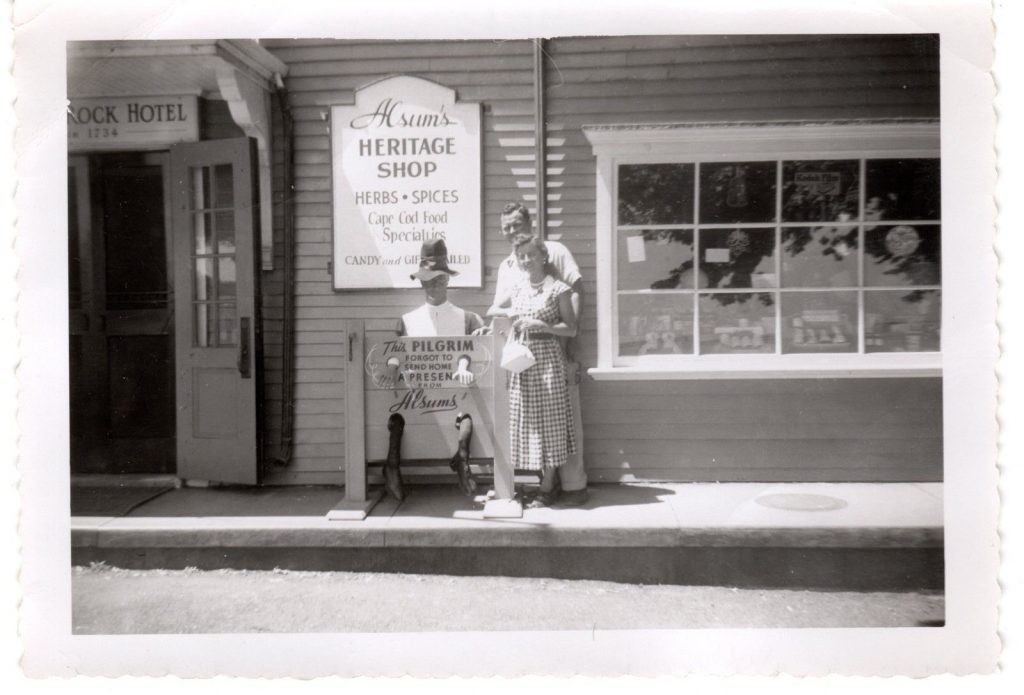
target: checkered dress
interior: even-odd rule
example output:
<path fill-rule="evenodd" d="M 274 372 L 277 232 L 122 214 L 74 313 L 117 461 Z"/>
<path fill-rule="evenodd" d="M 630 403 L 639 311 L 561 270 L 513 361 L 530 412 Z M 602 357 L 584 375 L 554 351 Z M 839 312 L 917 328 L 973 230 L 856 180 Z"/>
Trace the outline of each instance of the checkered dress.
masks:
<path fill-rule="evenodd" d="M 530 470 L 562 466 L 570 454 L 576 451 L 575 433 L 567 384 L 565 356 L 559 339 L 549 334 L 538 334 L 531 337 L 528 331 L 524 341 L 536 358 L 536 364 L 523 372 L 511 375 L 509 383 L 511 456 L 514 468 Z M 559 323 L 558 296 L 571 289 L 560 281 L 546 282 L 540 293 L 532 289 L 527 280 L 515 286 L 512 295 L 511 315 L 515 318 L 529 317 L 539 319 L 550 324 Z"/>

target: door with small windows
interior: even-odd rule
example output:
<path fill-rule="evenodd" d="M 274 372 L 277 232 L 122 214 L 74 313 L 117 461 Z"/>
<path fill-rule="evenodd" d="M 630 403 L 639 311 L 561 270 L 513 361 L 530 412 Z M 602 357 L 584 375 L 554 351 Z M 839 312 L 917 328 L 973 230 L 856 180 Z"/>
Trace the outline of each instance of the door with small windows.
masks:
<path fill-rule="evenodd" d="M 260 458 L 259 415 L 259 333 L 257 253 L 258 223 L 255 141 L 245 138 L 174 145 L 171 150 L 172 211 L 176 300 L 176 395 L 177 473 L 180 478 L 244 484 L 257 484 Z"/>

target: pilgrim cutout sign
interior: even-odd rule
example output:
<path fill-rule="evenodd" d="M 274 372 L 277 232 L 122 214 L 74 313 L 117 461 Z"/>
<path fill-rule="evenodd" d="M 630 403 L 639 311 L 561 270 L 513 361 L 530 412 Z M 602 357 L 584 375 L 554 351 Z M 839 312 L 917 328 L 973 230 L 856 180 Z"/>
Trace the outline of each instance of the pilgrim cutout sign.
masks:
<path fill-rule="evenodd" d="M 366 378 L 366 457 L 368 461 L 382 461 L 387 457 L 388 437 L 387 421 L 392 414 L 401 414 L 406 424 L 401 451 L 403 460 L 450 459 L 458 443 L 457 415 L 464 414 L 472 416 L 474 423 L 470 449 L 472 458 L 493 458 L 495 454 L 495 436 L 507 436 L 507 430 L 501 427 L 501 434 L 495 434 L 494 398 L 496 377 L 493 367 L 493 336 L 403 337 L 369 334 L 365 362 Z M 466 379 L 460 382 L 455 375 L 461 370 L 466 371 Z"/>
<path fill-rule="evenodd" d="M 417 267 L 421 242 L 434 238 L 444 238 L 449 250 L 449 263 L 459 274 L 452 278 L 452 287 L 482 287 L 481 218 L 481 112 L 479 103 L 456 103 L 454 90 L 420 78 L 397 76 L 378 81 L 356 91 L 355 105 L 331 108 L 331 138 L 334 214 L 333 289 L 379 289 L 419 287 L 419 283 L 409 277 L 410 269 Z"/>

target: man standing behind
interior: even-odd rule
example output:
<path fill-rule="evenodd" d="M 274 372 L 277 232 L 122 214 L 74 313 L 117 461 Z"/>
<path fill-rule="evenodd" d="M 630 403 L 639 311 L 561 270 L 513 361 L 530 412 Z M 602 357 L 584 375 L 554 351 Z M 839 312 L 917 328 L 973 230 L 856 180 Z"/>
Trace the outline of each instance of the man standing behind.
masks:
<path fill-rule="evenodd" d="M 563 506 L 582 506 L 588 499 L 587 480 L 582 457 L 583 443 L 579 396 L 579 364 L 577 360 L 577 345 L 579 330 L 576 336 L 565 340 L 564 347 L 568 365 L 567 372 L 577 446 L 576 454 L 570 454 L 566 463 L 558 469 L 560 478 L 561 492 L 557 497 L 556 504 Z M 570 251 L 559 242 L 544 240 L 549 254 L 550 274 L 571 288 L 571 299 L 578 327 L 580 323 L 583 291 L 582 275 Z M 523 275 L 513 251 L 498 267 L 494 300 L 487 315 L 505 315 L 501 310 L 510 306 L 512 289 Z M 522 202 L 506 203 L 500 218 L 502 234 L 511 247 L 533 235 L 530 213 Z"/>

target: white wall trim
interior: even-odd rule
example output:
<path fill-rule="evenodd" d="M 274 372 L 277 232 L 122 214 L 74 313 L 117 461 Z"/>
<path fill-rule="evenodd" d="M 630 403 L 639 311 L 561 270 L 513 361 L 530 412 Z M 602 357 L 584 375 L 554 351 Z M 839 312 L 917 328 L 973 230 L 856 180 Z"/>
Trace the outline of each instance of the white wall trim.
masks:
<path fill-rule="evenodd" d="M 888 150 L 897 145 L 900 149 L 921 149 L 938 151 L 940 130 L 938 121 L 897 121 L 844 123 L 780 122 L 718 124 L 695 123 L 623 125 L 585 125 L 581 128 L 597 155 L 633 149 L 638 154 L 648 145 L 657 144 L 659 151 L 677 150 L 681 153 L 690 153 L 697 149 L 716 149 L 727 143 L 730 158 L 737 152 L 762 150 L 766 153 L 781 150 L 787 152 L 808 149 L 826 154 L 836 151 L 857 151 Z"/>
<path fill-rule="evenodd" d="M 938 353 L 876 353 L 878 354 L 820 355 L 790 354 L 786 355 L 733 355 L 664 357 L 627 366 L 589 368 L 588 373 L 594 380 L 657 380 L 819 378 L 942 377 L 942 356 Z"/>

